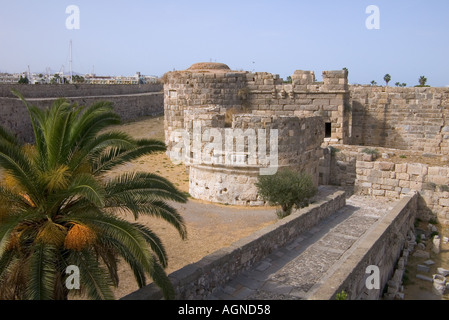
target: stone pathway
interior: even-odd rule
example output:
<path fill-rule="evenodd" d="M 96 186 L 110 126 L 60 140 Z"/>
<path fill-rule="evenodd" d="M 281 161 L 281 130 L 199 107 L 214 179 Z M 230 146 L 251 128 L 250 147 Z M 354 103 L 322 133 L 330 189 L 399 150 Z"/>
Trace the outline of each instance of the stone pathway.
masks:
<path fill-rule="evenodd" d="M 358 241 L 394 206 L 394 202 L 362 196 L 353 196 L 346 200 L 347 205 L 312 229 L 300 236 L 290 244 L 277 250 L 248 270 L 244 272 L 223 287 L 216 290 L 208 299 L 229 300 L 265 300 L 306 299 L 335 272 L 351 253 L 356 246 Z"/>

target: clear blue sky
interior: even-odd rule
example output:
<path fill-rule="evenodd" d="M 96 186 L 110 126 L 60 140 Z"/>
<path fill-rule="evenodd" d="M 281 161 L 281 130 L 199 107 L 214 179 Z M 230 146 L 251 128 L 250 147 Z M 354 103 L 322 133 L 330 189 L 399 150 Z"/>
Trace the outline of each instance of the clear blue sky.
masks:
<path fill-rule="evenodd" d="M 376 0 L 324 0 L 320 1 L 256 0 L 201 1 L 97 0 L 63 0 L 20 1 L 0 0 L 0 72 L 24 72 L 29 64 L 32 72 L 43 72 L 47 66 L 57 71 L 64 65 L 67 71 L 69 64 L 69 41 L 73 40 L 73 69 L 80 73 L 90 73 L 94 67 L 95 74 L 108 75 L 133 75 L 137 70 L 143 74 L 160 76 L 167 71 L 185 69 L 195 62 L 214 61 L 226 63 L 234 70 L 264 71 L 279 74 L 283 79 L 297 70 L 314 70 L 319 80 L 323 70 L 349 69 L 349 83 L 369 83 L 372 79 L 382 84 L 385 73 L 391 74 L 393 84 L 398 81 L 413 85 L 417 84 L 419 76 L 425 75 L 432 86 L 449 86 L 449 0 L 396 0 L 392 1 Z M 80 30 L 66 29 L 66 8 L 70 5 L 77 5 L 80 10 Z M 368 5 L 376 5 L 380 10 L 380 30 L 368 30 L 364 24 L 369 15 L 365 11 Z"/>

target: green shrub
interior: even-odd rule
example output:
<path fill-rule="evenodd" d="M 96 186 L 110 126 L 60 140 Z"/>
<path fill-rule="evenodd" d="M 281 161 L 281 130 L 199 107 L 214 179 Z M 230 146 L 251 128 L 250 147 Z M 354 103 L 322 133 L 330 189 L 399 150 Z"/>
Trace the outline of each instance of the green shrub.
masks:
<path fill-rule="evenodd" d="M 361 151 L 364 153 L 373 155 L 374 158 L 377 158 L 379 155 L 379 151 L 376 149 L 374 149 L 366 148 Z"/>
<path fill-rule="evenodd" d="M 336 300 L 347 300 L 348 295 L 344 290 L 342 291 L 341 292 L 336 294 Z"/>
<path fill-rule="evenodd" d="M 317 190 L 310 175 L 303 172 L 299 173 L 290 169 L 283 169 L 272 175 L 265 175 L 259 176 L 258 182 L 256 184 L 260 196 L 271 205 L 279 205 L 283 209 L 277 211 L 278 218 L 282 218 L 288 216 L 291 212 L 293 207 L 301 208 L 309 204 L 309 199 L 316 194 Z"/>
<path fill-rule="evenodd" d="M 428 182 L 423 184 L 423 189 L 426 190 L 430 190 L 435 191 L 437 186 L 435 183 L 431 182 Z"/>

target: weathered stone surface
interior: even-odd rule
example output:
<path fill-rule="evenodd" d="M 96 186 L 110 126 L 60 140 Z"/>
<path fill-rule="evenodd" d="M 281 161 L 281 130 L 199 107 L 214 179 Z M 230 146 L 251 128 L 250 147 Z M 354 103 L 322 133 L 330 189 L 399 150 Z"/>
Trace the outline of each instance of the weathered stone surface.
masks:
<path fill-rule="evenodd" d="M 430 258 L 430 253 L 426 251 L 422 250 L 417 250 L 411 255 L 414 257 L 427 259 Z"/>
<path fill-rule="evenodd" d="M 433 278 L 425 275 L 419 274 L 417 274 L 416 277 L 417 278 L 421 280 L 423 280 L 429 282 L 433 282 Z"/>

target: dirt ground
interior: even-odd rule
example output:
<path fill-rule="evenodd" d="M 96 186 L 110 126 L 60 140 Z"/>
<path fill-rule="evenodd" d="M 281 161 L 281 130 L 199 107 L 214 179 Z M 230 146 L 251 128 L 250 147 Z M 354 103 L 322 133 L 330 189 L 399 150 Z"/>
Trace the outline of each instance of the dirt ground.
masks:
<path fill-rule="evenodd" d="M 195 262 L 221 248 L 229 246 L 234 242 L 249 235 L 254 232 L 277 221 L 277 217 L 274 208 L 267 207 L 261 208 L 253 208 L 213 204 L 192 199 L 185 204 L 172 203 L 184 218 L 187 226 L 187 240 L 182 240 L 176 229 L 164 221 L 160 219 L 145 216 L 141 216 L 137 222 L 145 225 L 155 232 L 161 239 L 167 252 L 168 260 L 167 275 L 187 265 Z M 168 179 L 182 191 L 188 192 L 188 175 L 184 165 L 174 165 L 164 152 L 151 155 L 142 157 L 132 163 L 122 166 L 113 173 L 116 174 L 129 171 L 143 171 L 156 173 Z M 125 132 L 136 138 L 155 138 L 164 141 L 163 117 L 156 117 L 121 125 L 112 129 Z M 138 289 L 132 273 L 127 264 L 121 263 L 119 270 L 120 285 L 114 292 L 116 300 Z"/>

